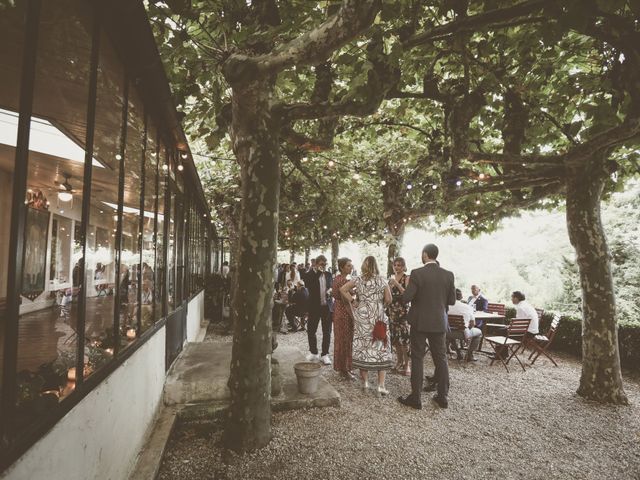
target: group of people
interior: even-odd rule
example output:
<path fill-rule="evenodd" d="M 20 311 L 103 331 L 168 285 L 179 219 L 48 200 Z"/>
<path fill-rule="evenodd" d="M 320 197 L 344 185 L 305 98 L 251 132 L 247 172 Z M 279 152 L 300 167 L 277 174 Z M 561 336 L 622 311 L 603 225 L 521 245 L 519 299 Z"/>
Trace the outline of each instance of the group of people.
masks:
<path fill-rule="evenodd" d="M 482 319 L 475 319 L 475 312 L 487 311 L 488 301 L 475 284 L 471 289 L 472 295 L 464 302 L 461 290 L 455 288 L 453 273 L 442 268 L 437 260 L 439 251 L 437 245 L 427 244 L 422 251 L 423 266 L 407 274 L 406 262 L 401 258 L 395 259 L 393 265 L 394 274 L 387 279 L 380 274 L 375 258 L 371 256 L 365 257 L 359 277 L 354 275 L 352 260 L 345 258 L 338 259 L 338 271 L 335 276 L 327 270 L 327 258 L 320 254 L 308 267 L 289 266 L 278 271 L 278 284 L 289 285 L 289 305 L 285 311 L 291 330 L 304 329 L 303 318 L 308 317 L 306 326 L 309 350 L 306 359 L 333 366 L 345 379 L 355 379 L 352 369 L 359 369 L 363 389 L 369 389 L 369 371 L 377 374 L 377 392 L 382 395 L 388 394 L 385 384 L 386 372 L 392 369 L 411 378 L 411 394 L 398 398 L 401 404 L 420 409 L 424 377 L 423 367 L 425 353 L 428 345 L 435 368 L 434 376 L 426 376 L 426 391 L 435 391 L 434 402 L 442 408 L 447 408 L 449 384 L 447 353 L 451 345 L 462 360 L 460 342 L 468 342 L 466 361 L 475 361 L 473 353 L 478 347 L 482 334 Z M 517 318 L 530 318 L 529 336 L 538 334 L 538 315 L 521 292 L 515 291 L 512 296 Z M 448 324 L 449 314 L 464 317 L 465 330 L 461 332 L 452 332 Z M 322 342 L 319 350 L 316 336 L 319 325 L 322 330 Z M 329 354 L 332 330 L 334 338 L 333 363 Z"/>

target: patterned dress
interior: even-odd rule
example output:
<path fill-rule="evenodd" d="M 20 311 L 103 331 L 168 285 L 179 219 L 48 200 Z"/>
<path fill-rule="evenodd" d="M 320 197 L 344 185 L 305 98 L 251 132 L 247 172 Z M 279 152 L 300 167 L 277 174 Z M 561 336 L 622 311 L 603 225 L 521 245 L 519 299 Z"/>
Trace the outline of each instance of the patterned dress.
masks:
<path fill-rule="evenodd" d="M 395 284 L 391 289 L 392 298 L 392 302 L 388 309 L 388 313 L 390 320 L 390 328 L 392 341 L 394 345 L 398 344 L 402 346 L 408 346 L 410 343 L 410 328 L 407 320 L 408 314 L 408 310 L 406 306 L 402 301 L 402 294 Z M 406 282 L 407 277 L 404 273 L 399 283 L 404 286 Z"/>
<path fill-rule="evenodd" d="M 349 372 L 352 368 L 352 355 L 354 328 L 350 305 L 342 297 L 339 292 L 340 288 L 348 281 L 343 275 L 339 274 L 334 278 L 332 289 L 335 301 L 333 315 L 334 337 L 334 348 L 333 369 L 339 372 Z"/>
<path fill-rule="evenodd" d="M 354 321 L 353 366 L 363 370 L 384 370 L 392 368 L 393 364 L 390 337 L 388 329 L 386 342 L 373 340 L 373 331 L 375 323 L 381 319 L 388 326 L 389 322 L 384 310 L 384 290 L 389 285 L 383 277 L 377 276 L 365 281 L 362 277 L 355 278 L 355 284 L 358 300 L 358 308 L 352 309 Z"/>

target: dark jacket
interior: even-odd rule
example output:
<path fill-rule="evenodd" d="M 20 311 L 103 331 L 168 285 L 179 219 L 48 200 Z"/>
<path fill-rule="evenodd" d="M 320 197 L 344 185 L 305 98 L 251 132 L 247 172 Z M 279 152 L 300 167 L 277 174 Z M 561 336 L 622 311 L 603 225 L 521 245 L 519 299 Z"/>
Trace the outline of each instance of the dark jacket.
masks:
<path fill-rule="evenodd" d="M 415 331 L 431 333 L 443 333 L 447 331 L 447 313 L 448 305 L 454 305 L 456 301 L 453 273 L 440 267 L 434 263 L 427 263 L 426 265 L 411 272 L 409 283 L 402 297 L 404 303 L 412 302 L 408 315 L 408 322 Z"/>
<path fill-rule="evenodd" d="M 306 313 L 308 310 L 308 305 L 309 293 L 306 287 L 299 287 L 289 296 L 290 307 L 299 315 Z"/>
<path fill-rule="evenodd" d="M 319 310 L 321 305 L 319 280 L 321 275 L 325 275 L 326 287 L 327 292 L 332 286 L 332 276 L 330 273 L 311 270 L 311 271 L 307 273 L 305 280 L 305 285 L 309 292 L 309 302 L 308 307 L 310 311 Z M 327 299 L 327 304 L 332 311 L 333 298 L 329 296 Z"/>
<path fill-rule="evenodd" d="M 480 293 L 474 303 L 469 304 L 471 305 L 475 305 L 475 310 L 477 311 L 481 311 L 486 312 L 488 307 L 488 300 L 481 294 Z M 470 300 L 474 297 L 470 296 L 469 297 L 467 302 L 472 301 Z"/>

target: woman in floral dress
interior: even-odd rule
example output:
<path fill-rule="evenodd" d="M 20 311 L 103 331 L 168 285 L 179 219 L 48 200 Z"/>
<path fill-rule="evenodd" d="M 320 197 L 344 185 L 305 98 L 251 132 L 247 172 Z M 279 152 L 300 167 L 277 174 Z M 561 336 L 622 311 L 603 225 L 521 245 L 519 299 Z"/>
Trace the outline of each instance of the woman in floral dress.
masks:
<path fill-rule="evenodd" d="M 334 370 L 338 372 L 345 378 L 350 380 L 354 378 L 351 372 L 352 366 L 352 352 L 354 328 L 350 305 L 339 293 L 341 287 L 348 282 L 347 277 L 350 275 L 353 268 L 351 260 L 347 258 L 342 258 L 338 260 L 338 268 L 340 273 L 334 278 L 332 289 L 336 294 L 333 316 L 334 336 L 334 358 L 333 364 Z"/>
<path fill-rule="evenodd" d="M 379 394 L 384 395 L 388 394 L 384 384 L 387 370 L 393 366 L 393 361 L 388 326 L 389 322 L 385 312 L 385 306 L 391 303 L 391 294 L 387 281 L 379 275 L 379 271 L 374 257 L 370 256 L 364 260 L 361 270 L 361 276 L 347 282 L 340 289 L 343 298 L 351 304 L 354 321 L 353 366 L 360 369 L 360 373 L 365 391 L 368 387 L 368 371 L 377 371 L 378 381 L 377 389 Z M 383 338 L 374 338 L 374 328 L 379 320 L 385 324 Z M 352 296 L 351 291 L 355 287 L 357 296 Z"/>
<path fill-rule="evenodd" d="M 407 320 L 408 312 L 407 306 L 402 301 L 402 296 L 409 282 L 409 277 L 406 273 L 406 262 L 402 257 L 398 257 L 394 261 L 393 265 L 394 273 L 389 280 L 389 285 L 391 289 L 392 302 L 388 309 L 388 313 L 390 320 L 390 325 L 392 344 L 397 356 L 396 370 L 404 375 L 410 376 L 410 359 L 409 355 L 410 335 L 410 328 Z"/>

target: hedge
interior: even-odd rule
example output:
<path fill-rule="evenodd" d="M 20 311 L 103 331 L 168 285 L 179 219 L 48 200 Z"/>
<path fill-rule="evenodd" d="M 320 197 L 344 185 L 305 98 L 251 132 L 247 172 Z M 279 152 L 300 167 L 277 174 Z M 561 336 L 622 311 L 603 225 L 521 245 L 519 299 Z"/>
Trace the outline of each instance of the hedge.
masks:
<path fill-rule="evenodd" d="M 582 318 L 575 317 L 564 315 L 560 315 L 560 322 L 551 349 L 572 354 L 580 358 L 582 354 Z M 621 363 L 623 367 L 635 371 L 640 371 L 640 324 L 636 323 L 620 323 L 618 331 L 619 345 Z M 546 333 L 556 313 L 545 311 L 540 320 L 540 333 Z M 506 317 L 509 319 L 515 317 L 515 308 L 506 308 Z"/>

